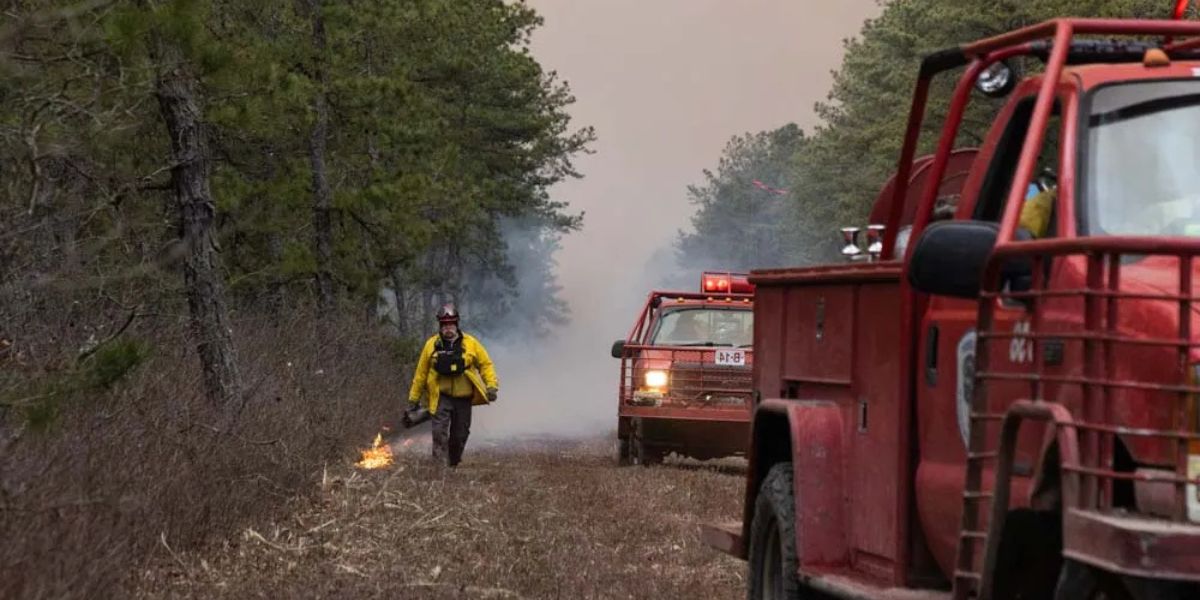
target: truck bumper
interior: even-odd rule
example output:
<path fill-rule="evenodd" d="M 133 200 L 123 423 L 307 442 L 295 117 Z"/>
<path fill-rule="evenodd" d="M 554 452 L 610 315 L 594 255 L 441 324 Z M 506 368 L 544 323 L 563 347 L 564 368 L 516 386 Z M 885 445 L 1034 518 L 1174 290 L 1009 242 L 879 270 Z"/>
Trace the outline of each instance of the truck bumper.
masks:
<path fill-rule="evenodd" d="M 1110 572 L 1138 577 L 1193 582 L 1200 582 L 1200 525 L 1161 520 L 1137 516 L 1071 509 L 1065 512 L 1063 524 L 1064 542 L 1064 555 L 1069 558 L 1092 565 Z"/>
<path fill-rule="evenodd" d="M 749 424 L 751 417 L 751 412 L 747 407 L 725 408 L 700 408 L 657 406 L 645 406 L 625 405 L 620 408 L 619 417 L 641 417 L 649 419 L 661 419 L 685 421 L 711 421 Z"/>
<path fill-rule="evenodd" d="M 665 453 L 672 452 L 698 459 L 708 459 L 746 454 L 750 431 L 749 413 L 719 410 L 677 409 L 631 407 L 622 409 L 618 425 L 618 435 L 624 438 L 636 436 L 644 443 Z"/>

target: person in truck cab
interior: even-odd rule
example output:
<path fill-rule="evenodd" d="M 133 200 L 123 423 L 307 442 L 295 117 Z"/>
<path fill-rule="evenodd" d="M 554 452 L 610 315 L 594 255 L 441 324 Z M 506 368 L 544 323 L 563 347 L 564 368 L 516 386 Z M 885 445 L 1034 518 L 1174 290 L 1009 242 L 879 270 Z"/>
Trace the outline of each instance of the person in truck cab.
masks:
<path fill-rule="evenodd" d="M 1036 183 L 1031 183 L 1019 216 L 1018 226 L 1029 232 L 1034 239 L 1040 239 L 1048 235 L 1055 205 L 1057 201 L 1057 184 L 1056 177 L 1053 171 L 1046 168 Z"/>
<path fill-rule="evenodd" d="M 1047 236 L 1054 205 L 1057 200 L 1057 188 L 1050 188 L 1041 191 L 1026 200 L 1022 206 L 1019 221 L 1019 227 L 1029 232 L 1035 240 Z"/>
<path fill-rule="evenodd" d="M 683 311 L 679 316 L 670 338 L 677 343 L 690 343 L 707 341 L 707 337 L 706 328 L 702 322 L 703 315 L 698 311 Z"/>
<path fill-rule="evenodd" d="M 470 430 L 473 405 L 495 403 L 498 393 L 498 382 L 493 364 L 484 346 L 475 338 L 462 332 L 459 327 L 459 314 L 454 304 L 446 304 L 436 313 L 440 332 L 427 340 L 421 352 L 414 374 L 408 400 L 410 410 L 417 407 L 423 394 L 427 397 L 428 409 L 432 416 L 432 453 L 434 458 L 454 469 L 461 461 Z"/>
<path fill-rule="evenodd" d="M 741 346 L 752 334 L 747 328 L 751 322 L 732 311 L 718 311 L 713 316 L 713 332 L 712 341 L 716 345 Z"/>

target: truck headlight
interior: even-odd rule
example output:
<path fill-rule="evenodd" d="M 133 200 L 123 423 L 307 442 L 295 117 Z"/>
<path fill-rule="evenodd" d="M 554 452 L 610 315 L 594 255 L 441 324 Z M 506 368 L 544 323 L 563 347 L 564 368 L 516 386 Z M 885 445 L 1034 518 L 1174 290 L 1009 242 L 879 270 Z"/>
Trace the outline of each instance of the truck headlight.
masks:
<path fill-rule="evenodd" d="M 668 381 L 668 373 L 663 370 L 649 370 L 645 372 L 644 377 L 645 385 L 650 388 L 666 388 Z"/>

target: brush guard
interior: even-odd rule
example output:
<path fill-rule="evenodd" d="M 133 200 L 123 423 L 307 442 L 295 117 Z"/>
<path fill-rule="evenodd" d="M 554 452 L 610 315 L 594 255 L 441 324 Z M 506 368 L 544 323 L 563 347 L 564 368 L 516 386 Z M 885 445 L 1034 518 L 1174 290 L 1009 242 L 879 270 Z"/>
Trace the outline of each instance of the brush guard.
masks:
<path fill-rule="evenodd" d="M 657 346 L 627 345 L 622 356 L 619 395 L 621 409 L 653 409 L 652 414 L 685 418 L 721 418 L 721 413 L 743 414 L 748 418 L 751 405 L 753 351 L 747 348 L 735 349 L 723 347 L 683 348 L 666 348 Z M 732 350 L 744 353 L 744 365 L 716 365 L 717 352 Z M 646 385 L 645 374 L 650 371 L 666 372 L 667 379 L 666 386 L 656 388 Z"/>
<path fill-rule="evenodd" d="M 1057 448 L 1060 483 L 1064 557 L 1119 574 L 1165 580 L 1200 581 L 1200 498 L 1196 498 L 1200 464 L 1200 439 L 1197 406 L 1200 336 L 1197 298 L 1200 240 L 1115 237 L 1036 241 L 998 246 L 991 261 L 980 303 L 976 382 L 972 399 L 962 519 L 954 580 L 955 599 L 987 598 L 996 569 L 1001 531 L 1010 508 L 1010 481 L 1022 423 L 1042 422 Z M 1000 265 L 1009 260 L 1031 260 L 1033 280 L 1029 291 L 1008 291 L 1000 286 Z M 1123 285 L 1125 271 L 1150 264 L 1156 273 L 1174 272 L 1175 289 L 1148 292 L 1146 285 Z M 1006 331 L 996 326 L 998 308 L 1016 303 L 1027 305 L 1028 322 Z M 1131 321 L 1131 310 L 1176 320 L 1173 334 Z M 1115 464 L 1119 444 L 1138 459 L 1133 467 Z M 1116 492 L 1134 490 L 1134 503 Z M 1135 468 L 1142 460 L 1155 468 Z"/>

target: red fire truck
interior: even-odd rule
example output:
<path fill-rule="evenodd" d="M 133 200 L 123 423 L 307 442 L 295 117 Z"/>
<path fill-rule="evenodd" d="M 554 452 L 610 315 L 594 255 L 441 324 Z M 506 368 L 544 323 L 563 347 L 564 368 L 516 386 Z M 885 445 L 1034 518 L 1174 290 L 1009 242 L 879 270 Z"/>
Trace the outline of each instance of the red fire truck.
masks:
<path fill-rule="evenodd" d="M 653 291 L 649 296 L 628 336 L 612 345 L 612 356 L 621 360 L 618 399 L 619 463 L 624 464 L 657 464 L 671 452 L 701 460 L 744 453 L 749 435 L 753 321 L 753 288 L 744 274 L 705 272 L 701 278 L 701 292 Z"/>
<path fill-rule="evenodd" d="M 706 542 L 749 561 L 749 597 L 762 598 L 967 598 L 1200 598 L 1200 413 L 1200 294 L 1200 24 L 1175 21 L 1060 19 L 936 53 L 922 62 L 897 171 L 876 202 L 870 222 L 884 226 L 879 258 L 816 267 L 755 271 L 755 407 L 742 523 L 703 528 Z M 914 161 L 931 79 L 939 73 L 963 67 L 933 156 Z M 953 149 L 973 90 L 1007 98 L 979 149 Z M 1022 80 L 1009 65 L 1017 57 L 1045 66 Z M 850 229 L 847 255 L 859 255 Z"/>

